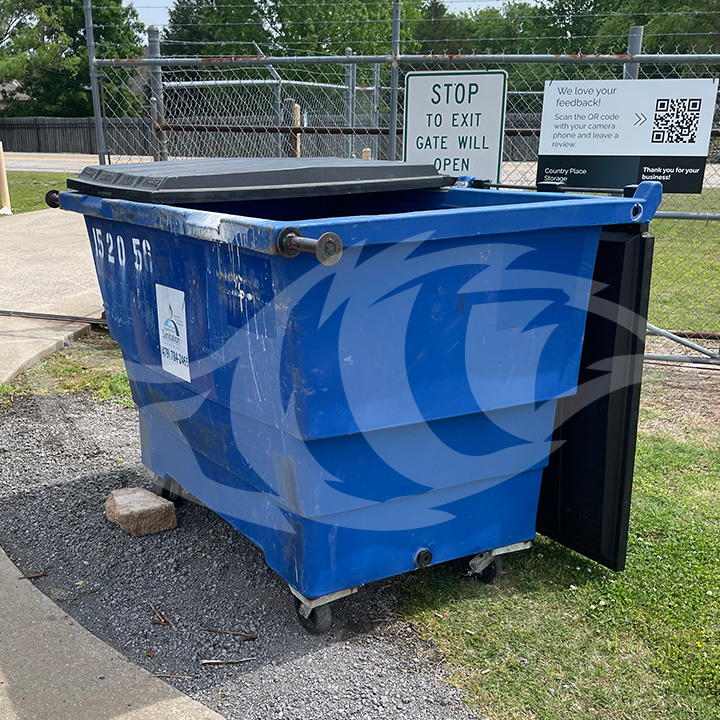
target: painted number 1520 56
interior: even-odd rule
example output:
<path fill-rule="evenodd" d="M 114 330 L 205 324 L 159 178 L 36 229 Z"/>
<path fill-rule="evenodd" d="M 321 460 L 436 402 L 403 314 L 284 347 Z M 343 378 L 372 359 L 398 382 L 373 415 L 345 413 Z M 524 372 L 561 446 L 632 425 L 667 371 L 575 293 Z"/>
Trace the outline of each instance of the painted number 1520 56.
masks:
<path fill-rule="evenodd" d="M 97 258 L 109 264 L 125 267 L 127 256 L 125 239 L 121 235 L 105 232 L 98 228 L 92 228 L 92 234 L 94 251 Z M 136 271 L 152 271 L 152 254 L 150 242 L 146 239 L 131 237 L 131 244 L 134 266 Z"/>

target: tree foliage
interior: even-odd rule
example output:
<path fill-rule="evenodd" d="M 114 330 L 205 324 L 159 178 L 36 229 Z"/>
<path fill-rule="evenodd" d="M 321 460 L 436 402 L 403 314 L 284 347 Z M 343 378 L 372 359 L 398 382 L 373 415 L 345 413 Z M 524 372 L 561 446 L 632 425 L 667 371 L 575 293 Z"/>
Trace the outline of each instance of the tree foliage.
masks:
<path fill-rule="evenodd" d="M 16 80 L 17 86 L 3 90 L 6 115 L 85 116 L 92 114 L 89 70 L 83 6 L 82 0 L 39 0 L 29 3 L 16 0 L 0 0 L 0 32 L 5 31 L 4 39 L 0 44 L 0 83 L 5 84 Z M 143 42 L 140 34 L 144 29 L 133 6 L 124 7 L 121 0 L 105 0 L 94 11 L 95 38 L 99 54 L 109 57 L 132 57 L 142 53 Z M 116 102 L 126 103 L 132 93 L 124 93 L 121 88 Z"/>
<path fill-rule="evenodd" d="M 391 29 L 392 3 L 375 0 L 218 0 L 175 0 L 163 35 L 164 53 L 189 56 L 244 55 L 256 54 L 255 42 L 265 54 L 344 54 L 347 46 L 364 54 L 387 53 Z M 421 18 L 421 0 L 404 0 L 403 7 L 404 21 L 410 21 Z M 412 43 L 414 39 L 407 31 L 404 36 L 405 43 Z"/>
<path fill-rule="evenodd" d="M 682 51 L 720 51 L 720 9 L 716 13 L 712 0 L 516 0 L 496 5 L 451 11 L 443 0 L 405 0 L 402 5 L 402 38 L 404 52 L 448 54 L 467 53 L 598 52 L 623 52 L 630 25 L 645 25 L 646 50 Z M 386 54 L 390 49 L 392 0 L 209 0 L 175 0 L 164 36 L 167 53 L 183 55 L 247 54 L 255 51 L 253 42 L 258 43 L 266 54 L 343 54 L 346 45 L 363 54 Z"/>
<path fill-rule="evenodd" d="M 256 53 L 253 43 L 266 43 L 269 36 L 264 26 L 262 12 L 260 6 L 248 0 L 176 0 L 169 12 L 167 25 L 163 34 L 164 44 L 162 48 L 164 54 L 187 56 L 251 55 Z"/>
<path fill-rule="evenodd" d="M 630 25 L 645 26 L 644 50 L 648 52 L 720 52 L 720 10 L 715 11 L 714 0 L 509 0 L 502 4 L 451 11 L 444 0 L 403 0 L 402 48 L 405 53 L 478 54 L 569 52 L 623 52 Z M 189 56 L 252 55 L 259 51 L 267 55 L 342 55 L 348 46 L 356 53 L 386 55 L 390 50 L 393 0 L 174 0 L 162 38 L 164 54 Z M 92 112 L 82 0 L 0 0 L 0 82 L 5 115 L 87 115 Z M 100 57 L 131 57 L 141 55 L 145 44 L 144 29 L 133 6 L 123 6 L 122 0 L 103 0 L 94 7 L 95 36 Z M 136 102 L 130 88 L 117 83 L 108 83 L 106 101 L 114 103 L 115 115 Z"/>

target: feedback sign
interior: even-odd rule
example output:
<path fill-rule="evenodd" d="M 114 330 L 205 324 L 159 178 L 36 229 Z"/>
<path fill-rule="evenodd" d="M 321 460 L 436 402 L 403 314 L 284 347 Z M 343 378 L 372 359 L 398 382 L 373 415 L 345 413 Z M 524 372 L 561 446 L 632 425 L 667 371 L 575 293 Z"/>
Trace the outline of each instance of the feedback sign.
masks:
<path fill-rule="evenodd" d="M 433 164 L 438 171 L 450 175 L 473 175 L 481 179 L 498 182 L 502 157 L 507 76 L 504 71 L 478 72 L 416 72 L 406 74 L 405 100 L 404 161 Z"/>

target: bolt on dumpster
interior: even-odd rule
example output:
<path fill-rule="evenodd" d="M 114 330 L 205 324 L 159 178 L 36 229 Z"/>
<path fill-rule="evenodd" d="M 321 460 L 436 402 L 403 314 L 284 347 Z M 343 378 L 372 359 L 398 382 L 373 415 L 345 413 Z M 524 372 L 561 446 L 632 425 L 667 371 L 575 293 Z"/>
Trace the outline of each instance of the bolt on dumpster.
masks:
<path fill-rule="evenodd" d="M 110 330 L 122 350 L 140 418 L 143 462 L 166 483 L 177 483 L 257 544 L 296 597 L 300 622 L 312 632 L 330 627 L 330 602 L 368 582 L 451 560 L 461 572 L 487 579 L 497 574 L 500 554 L 529 547 L 539 521 L 568 545 L 607 564 L 622 565 L 625 505 L 581 510 L 618 473 L 602 472 L 574 504 L 567 483 L 585 461 L 605 469 L 612 453 L 628 456 L 637 422 L 637 408 L 625 402 L 619 430 L 608 429 L 608 408 L 594 411 L 576 435 L 604 426 L 599 446 L 569 468 L 547 469 L 559 405 L 573 401 L 588 352 L 594 274 L 605 270 L 612 291 L 615 273 L 619 295 L 597 311 L 615 326 L 623 313 L 642 319 L 643 293 L 650 267 L 599 257 L 637 244 L 660 201 L 660 184 L 643 182 L 630 198 L 473 189 L 472 179 L 441 176 L 432 166 L 328 158 L 320 159 L 217 159 L 86 168 L 59 197 L 62 209 L 84 213 Z M 644 321 L 624 320 L 624 333 L 640 338 L 621 347 L 633 362 L 642 352 Z M 617 354 L 620 335 L 594 331 L 597 360 Z M 545 501 L 544 520 L 537 515 L 545 469 L 549 490 L 571 502 Z M 618 547 L 610 559 L 602 551 L 609 531 Z M 629 494 L 632 460 L 619 488 Z M 618 278 L 626 264 L 638 277 Z M 579 443 L 567 440 L 566 458 Z"/>

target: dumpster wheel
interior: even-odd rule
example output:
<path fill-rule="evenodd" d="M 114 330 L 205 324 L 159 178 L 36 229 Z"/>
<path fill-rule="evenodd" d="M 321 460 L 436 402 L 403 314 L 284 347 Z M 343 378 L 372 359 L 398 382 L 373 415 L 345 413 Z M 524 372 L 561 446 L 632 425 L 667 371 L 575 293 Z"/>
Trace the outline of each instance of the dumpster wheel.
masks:
<path fill-rule="evenodd" d="M 492 583 L 502 571 L 502 563 L 500 557 L 496 557 L 479 572 L 474 572 L 470 565 L 470 561 L 476 556 L 466 556 L 468 557 L 459 558 L 453 561 L 453 568 L 458 574 L 472 578 L 486 584 Z"/>
<path fill-rule="evenodd" d="M 332 617 L 332 609 L 330 604 L 326 604 L 318 606 L 310 610 L 307 618 L 301 611 L 302 604 L 299 599 L 295 597 L 294 602 L 298 619 L 303 628 L 312 634 L 322 634 L 328 632 L 331 628 L 333 620 Z"/>
<path fill-rule="evenodd" d="M 314 598 L 308 598 L 291 586 L 288 586 L 293 597 L 296 611 L 300 623 L 304 629 L 312 634 L 321 634 L 330 630 L 332 625 L 332 612 L 330 604 L 336 600 L 354 594 L 359 590 L 359 586 L 348 588 Z"/>

